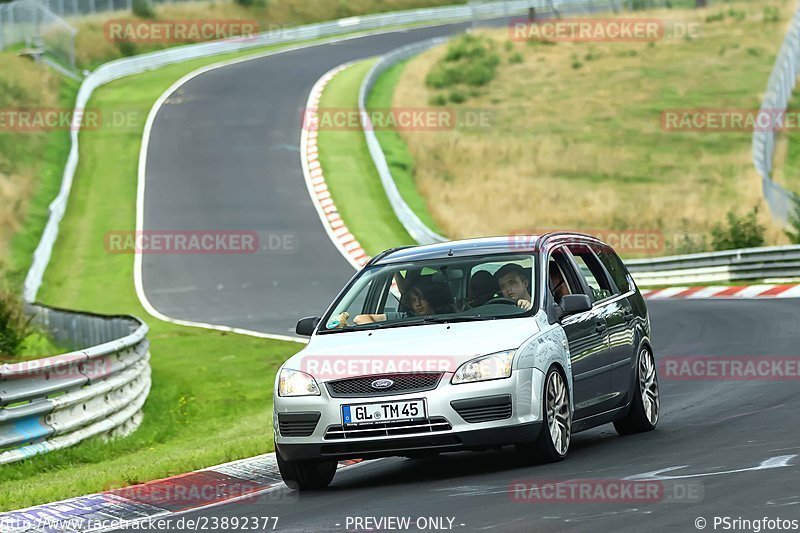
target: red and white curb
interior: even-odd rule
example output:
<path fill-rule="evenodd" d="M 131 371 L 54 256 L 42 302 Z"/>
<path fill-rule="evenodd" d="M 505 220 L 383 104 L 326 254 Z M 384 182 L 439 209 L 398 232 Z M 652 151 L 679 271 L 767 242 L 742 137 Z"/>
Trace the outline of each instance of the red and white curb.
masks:
<path fill-rule="evenodd" d="M 289 490 L 277 490 L 284 486 L 279 473 L 274 452 L 168 478 L 120 488 L 113 488 L 103 492 L 0 514 L 0 532 L 18 533 L 41 532 L 96 532 L 130 528 L 134 524 L 172 518 L 190 511 L 232 503 L 253 504 L 268 500 L 270 504 L 295 503 L 299 494 Z M 360 459 L 339 462 L 339 469 L 359 464 Z M 259 526 L 269 530 L 272 524 Z"/>
<path fill-rule="evenodd" d="M 316 82 L 309 95 L 303 120 L 301 139 L 301 157 L 304 174 L 309 192 L 317 210 L 323 225 L 331 240 L 347 260 L 357 269 L 363 267 L 370 259 L 356 238 L 348 229 L 338 211 L 328 188 L 324 175 L 324 170 L 319 158 L 318 140 L 319 128 L 319 116 L 318 111 L 322 94 L 325 88 L 334 76 L 349 67 L 352 63 L 346 63 L 335 68 L 325 74 Z"/>
<path fill-rule="evenodd" d="M 640 289 L 645 299 L 651 300 L 674 299 L 709 299 L 720 298 L 743 299 L 776 298 L 800 298 L 800 284 L 788 285 L 761 284 L 746 286 L 705 286 L 683 287 L 673 287 L 658 289 Z"/>

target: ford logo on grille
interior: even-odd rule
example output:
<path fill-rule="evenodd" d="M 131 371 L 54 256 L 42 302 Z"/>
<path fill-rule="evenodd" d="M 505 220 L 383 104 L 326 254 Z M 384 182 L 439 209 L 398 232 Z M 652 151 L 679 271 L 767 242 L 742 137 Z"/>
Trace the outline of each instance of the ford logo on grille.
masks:
<path fill-rule="evenodd" d="M 391 387 L 394 383 L 394 381 L 390 379 L 379 379 L 374 381 L 370 384 L 372 388 L 377 389 L 385 389 Z"/>

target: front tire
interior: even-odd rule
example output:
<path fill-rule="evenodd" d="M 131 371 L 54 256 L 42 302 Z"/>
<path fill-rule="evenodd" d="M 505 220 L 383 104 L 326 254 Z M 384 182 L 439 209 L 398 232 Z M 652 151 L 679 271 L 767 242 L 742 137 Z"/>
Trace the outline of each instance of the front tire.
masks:
<path fill-rule="evenodd" d="M 569 390 L 562 373 L 554 366 L 549 369 L 544 381 L 543 399 L 543 423 L 539 434 L 535 442 L 515 445 L 517 452 L 523 459 L 544 462 L 555 462 L 563 460 L 568 452 L 571 435 L 571 414 Z"/>
<path fill-rule="evenodd" d="M 291 489 L 300 491 L 324 489 L 331 483 L 335 475 L 337 467 L 337 461 L 290 461 L 284 460 L 276 448 L 276 457 L 279 471 L 284 482 Z"/>
<path fill-rule="evenodd" d="M 647 347 L 642 347 L 637 365 L 636 386 L 633 392 L 633 398 L 628 413 L 625 418 L 614 422 L 615 428 L 620 435 L 627 435 L 654 430 L 658 422 L 660 411 L 660 396 L 658 382 L 657 369 L 652 351 Z"/>

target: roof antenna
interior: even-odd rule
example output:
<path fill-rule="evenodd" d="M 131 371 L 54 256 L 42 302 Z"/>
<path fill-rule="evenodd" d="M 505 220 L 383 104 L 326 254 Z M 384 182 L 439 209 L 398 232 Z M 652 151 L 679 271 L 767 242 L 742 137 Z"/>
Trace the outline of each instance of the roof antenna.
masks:
<path fill-rule="evenodd" d="M 451 257 L 455 254 L 453 254 L 453 251 L 454 250 L 450 249 L 447 255 L 449 256 L 447 257 Z"/>

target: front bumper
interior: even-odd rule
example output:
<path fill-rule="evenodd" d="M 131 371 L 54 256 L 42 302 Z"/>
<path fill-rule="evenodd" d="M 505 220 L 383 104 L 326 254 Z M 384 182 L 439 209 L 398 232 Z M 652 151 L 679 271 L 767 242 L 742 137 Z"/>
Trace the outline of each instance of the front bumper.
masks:
<path fill-rule="evenodd" d="M 435 389 L 429 391 L 364 398 L 334 398 L 329 395 L 326 386 L 320 385 L 321 396 L 286 398 L 275 395 L 274 408 L 274 421 L 276 450 L 284 460 L 298 460 L 372 458 L 483 449 L 505 445 L 533 441 L 541 429 L 541 402 L 544 377 L 540 371 L 529 368 L 514 370 L 510 378 L 483 382 L 455 385 L 450 384 L 451 374 L 445 374 Z M 429 428 L 407 431 L 400 435 L 360 437 L 352 436 L 332 438 L 330 434 L 342 425 L 341 407 L 346 405 L 414 399 L 423 398 L 426 403 L 428 420 L 446 420 L 448 429 L 433 431 Z M 467 415 L 465 409 L 483 404 L 496 404 L 502 397 L 510 397 L 510 416 L 507 409 L 501 418 L 483 421 L 481 417 Z M 278 418 L 278 414 L 287 414 L 311 422 L 308 436 L 290 436 L 281 432 Z"/>

